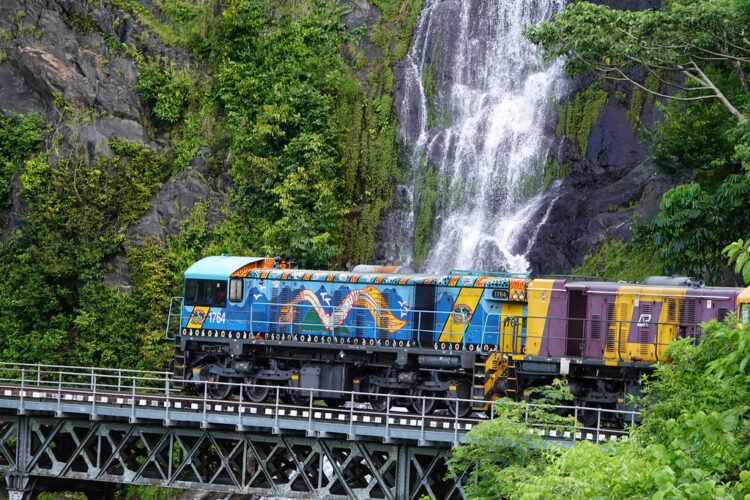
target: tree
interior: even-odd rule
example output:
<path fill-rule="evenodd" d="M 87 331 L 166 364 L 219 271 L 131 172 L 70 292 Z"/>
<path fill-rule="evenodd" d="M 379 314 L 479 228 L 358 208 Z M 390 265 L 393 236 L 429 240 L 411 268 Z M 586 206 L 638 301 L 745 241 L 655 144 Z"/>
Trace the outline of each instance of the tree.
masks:
<path fill-rule="evenodd" d="M 599 444 L 580 442 L 567 449 L 549 447 L 541 452 L 539 443 L 518 420 L 505 415 L 499 420 L 479 424 L 467 435 L 468 441 L 457 448 L 450 464 L 455 473 L 457 466 L 475 466 L 466 490 L 469 498 L 510 498 L 533 499 L 556 498 L 693 498 L 697 499 L 746 498 L 750 491 L 750 403 L 750 325 L 736 326 L 734 318 L 722 324 L 714 321 L 705 326 L 704 340 L 696 346 L 691 338 L 671 343 L 668 352 L 672 362 L 660 364 L 646 384 L 642 425 L 631 432 L 632 440 Z"/>
<path fill-rule="evenodd" d="M 578 1 L 570 5 L 551 22 L 544 22 L 528 29 L 525 34 L 532 42 L 541 46 L 548 56 L 566 56 L 566 71 L 572 75 L 580 75 L 591 71 L 607 79 L 628 82 L 646 92 L 664 98 L 685 101 L 716 99 L 741 123 L 747 122 L 745 115 L 739 110 L 733 87 L 738 86 L 744 94 L 750 91 L 743 65 L 750 63 L 750 44 L 746 30 L 750 22 L 750 2 L 746 0 L 667 0 L 663 9 L 634 12 L 625 10 L 617 10 L 583 1 Z M 633 77 L 633 68 L 644 68 L 665 88 L 665 92 L 648 87 Z M 736 76 L 733 81 L 722 83 L 715 73 L 730 67 Z"/>
<path fill-rule="evenodd" d="M 741 274 L 746 284 L 750 282 L 750 240 L 746 241 L 746 242 L 741 239 L 724 248 L 721 254 L 726 254 L 728 258 L 728 265 L 735 264 L 735 273 Z"/>

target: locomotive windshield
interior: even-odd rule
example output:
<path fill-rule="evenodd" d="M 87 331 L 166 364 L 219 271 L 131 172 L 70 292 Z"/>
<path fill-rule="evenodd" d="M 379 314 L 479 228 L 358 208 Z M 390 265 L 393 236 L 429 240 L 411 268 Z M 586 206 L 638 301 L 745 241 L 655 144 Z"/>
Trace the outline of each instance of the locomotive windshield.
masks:
<path fill-rule="evenodd" d="M 740 322 L 743 324 L 750 324 L 750 303 L 744 303 L 740 305 Z"/>
<path fill-rule="evenodd" d="M 227 284 L 225 281 L 211 280 L 187 279 L 185 283 L 185 305 L 192 306 L 201 306 L 226 307 L 226 294 Z"/>

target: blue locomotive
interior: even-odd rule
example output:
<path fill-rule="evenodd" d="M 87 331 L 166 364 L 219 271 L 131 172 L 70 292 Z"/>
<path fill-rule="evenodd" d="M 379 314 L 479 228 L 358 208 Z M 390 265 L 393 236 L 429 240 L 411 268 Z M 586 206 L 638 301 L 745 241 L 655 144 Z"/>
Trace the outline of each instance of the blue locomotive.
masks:
<path fill-rule="evenodd" d="M 475 407 L 483 407 L 492 392 L 493 380 L 486 379 L 487 361 L 496 351 L 519 352 L 523 349 L 527 278 L 522 276 L 456 271 L 446 275 L 398 274 L 396 268 L 364 266 L 349 272 L 292 269 L 283 259 L 227 256 L 204 257 L 185 272 L 185 287 L 180 310 L 180 328 L 174 373 L 186 383 L 197 380 L 206 381 L 213 397 L 229 398 L 231 387 L 214 382 L 235 381 L 243 383 L 244 397 L 260 402 L 269 396 L 263 385 L 285 385 L 314 389 L 313 396 L 334 405 L 342 402 L 338 391 L 353 391 L 392 394 L 394 401 L 409 404 L 413 395 L 435 395 L 432 405 L 448 397 L 477 400 Z M 374 395 L 370 401 L 376 408 L 384 405 L 386 401 Z M 454 408 L 463 414 L 471 410 L 469 404 Z M 286 396 L 293 399 L 301 393 L 292 390 Z"/>

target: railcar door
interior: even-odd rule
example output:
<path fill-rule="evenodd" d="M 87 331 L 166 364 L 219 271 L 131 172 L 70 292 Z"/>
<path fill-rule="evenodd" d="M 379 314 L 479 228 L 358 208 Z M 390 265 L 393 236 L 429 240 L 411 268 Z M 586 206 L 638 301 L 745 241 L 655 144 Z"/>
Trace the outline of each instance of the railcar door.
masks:
<path fill-rule="evenodd" d="M 436 287 L 431 285 L 415 285 L 415 323 L 417 327 L 417 339 L 421 347 L 430 347 L 433 342 L 435 326 L 436 293 Z"/>
<path fill-rule="evenodd" d="M 569 294 L 567 331 L 566 338 L 566 356 L 580 357 L 583 351 L 582 347 L 584 335 L 584 331 L 587 308 L 586 297 L 583 290 L 571 290 Z"/>

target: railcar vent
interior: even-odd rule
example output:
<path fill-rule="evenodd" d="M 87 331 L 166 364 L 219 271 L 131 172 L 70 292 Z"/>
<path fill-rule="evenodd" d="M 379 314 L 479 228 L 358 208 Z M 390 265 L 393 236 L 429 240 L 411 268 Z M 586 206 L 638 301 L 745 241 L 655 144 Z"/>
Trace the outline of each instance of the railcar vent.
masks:
<path fill-rule="evenodd" d="M 730 310 L 726 308 L 718 308 L 718 313 L 717 317 L 718 321 L 724 321 L 727 317 L 731 316 Z"/>
<path fill-rule="evenodd" d="M 695 325 L 696 321 L 696 302 L 697 302 L 695 298 L 686 298 L 683 302 L 682 306 L 680 309 L 680 319 L 679 323 L 682 325 Z"/>
<path fill-rule="evenodd" d="M 378 305 L 382 312 L 390 311 L 389 305 L 391 301 L 392 293 L 391 291 L 384 291 L 382 294 L 382 298 Z M 378 323 L 378 339 L 389 339 L 389 334 L 387 328 L 381 327 L 379 320 Z M 381 317 L 380 314 L 376 316 Z"/>
<path fill-rule="evenodd" d="M 292 332 L 293 335 L 298 335 L 301 333 L 301 329 L 303 318 L 300 317 L 301 309 L 298 305 L 292 305 L 291 307 L 290 316 Z M 294 297 L 298 293 L 303 290 L 303 287 L 296 287 L 292 290 Z"/>
<path fill-rule="evenodd" d="M 673 298 L 667 298 L 667 323 L 676 323 L 677 319 L 677 299 Z"/>
<path fill-rule="evenodd" d="M 649 350 L 649 336 L 651 327 L 643 324 L 639 328 L 639 339 L 640 345 L 639 347 L 641 355 L 647 355 Z M 648 303 L 643 303 L 640 308 L 641 318 L 643 318 L 646 314 L 649 319 L 652 313 L 652 304 Z"/>
<path fill-rule="evenodd" d="M 269 333 L 273 334 L 278 333 L 278 324 L 280 317 L 280 306 L 278 305 L 279 301 L 279 287 L 273 287 L 271 297 L 271 311 L 269 327 Z"/>
<path fill-rule="evenodd" d="M 630 310 L 629 308 L 629 304 L 625 303 L 620 305 L 619 330 L 619 352 L 624 355 L 627 351 L 627 342 L 631 326 L 629 314 Z"/>
<path fill-rule="evenodd" d="M 617 331 L 617 327 L 615 309 L 615 303 L 607 303 L 608 327 L 606 345 L 606 350 L 609 352 L 615 352 L 615 336 Z"/>
<path fill-rule="evenodd" d="M 282 288 L 280 295 L 280 302 L 283 304 L 289 304 L 291 301 L 291 289 L 287 286 Z M 284 323 L 279 322 L 278 329 L 278 333 L 289 333 L 291 329 L 288 321 L 294 321 L 294 314 L 291 314 Z M 283 306 L 279 306 L 279 319 L 281 319 L 281 309 Z"/>
<path fill-rule="evenodd" d="M 591 339 L 600 339 L 601 323 L 601 315 L 595 314 L 591 316 L 592 325 L 591 328 Z"/>

